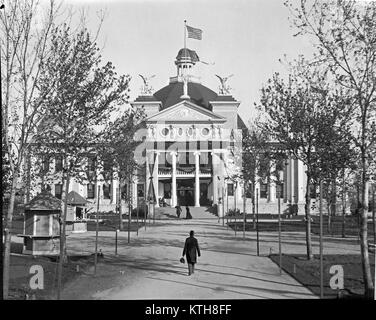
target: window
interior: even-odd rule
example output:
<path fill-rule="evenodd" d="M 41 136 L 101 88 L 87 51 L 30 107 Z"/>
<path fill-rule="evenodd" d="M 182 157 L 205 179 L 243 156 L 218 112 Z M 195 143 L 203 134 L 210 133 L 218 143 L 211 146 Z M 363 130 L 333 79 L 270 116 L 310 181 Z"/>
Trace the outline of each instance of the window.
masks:
<path fill-rule="evenodd" d="M 96 160 L 95 162 L 95 156 L 92 155 L 88 157 L 88 168 L 87 168 L 89 172 L 91 172 L 95 171 L 96 163 L 95 164 Z"/>
<path fill-rule="evenodd" d="M 169 183 L 165 183 L 164 186 L 164 198 L 167 199 L 171 199 L 171 184 Z"/>
<path fill-rule="evenodd" d="M 126 200 L 127 196 L 127 186 L 128 188 L 127 184 L 124 184 L 121 188 L 121 199 Z"/>
<path fill-rule="evenodd" d="M 203 136 L 207 136 L 209 133 L 209 129 L 207 128 L 203 128 L 202 130 L 202 134 Z"/>
<path fill-rule="evenodd" d="M 260 188 L 260 198 L 267 198 L 268 190 L 267 191 L 268 187 L 268 184 L 266 183 L 261 183 Z"/>
<path fill-rule="evenodd" d="M 47 172 L 49 171 L 49 167 L 50 161 L 49 157 L 45 156 L 43 156 L 42 159 L 42 168 L 43 172 Z"/>
<path fill-rule="evenodd" d="M 103 178 L 107 181 L 111 180 L 112 176 L 112 172 L 113 166 L 112 161 L 108 160 L 105 160 L 103 163 Z"/>
<path fill-rule="evenodd" d="M 234 186 L 231 182 L 230 184 L 227 184 L 227 188 L 228 196 L 234 196 Z"/>
<path fill-rule="evenodd" d="M 278 184 L 277 185 L 277 198 L 283 198 L 284 196 L 283 189 L 284 191 L 284 184 L 282 183 Z"/>
<path fill-rule="evenodd" d="M 63 198 L 62 197 L 62 184 L 55 184 L 55 197 L 59 199 Z"/>
<path fill-rule="evenodd" d="M 95 197 L 95 185 L 91 183 L 87 184 L 87 198 L 90 199 L 94 199 Z"/>
<path fill-rule="evenodd" d="M 167 128 L 163 128 L 162 130 L 162 134 L 163 136 L 167 136 L 169 133 L 169 129 Z"/>
<path fill-rule="evenodd" d="M 61 155 L 57 155 L 56 157 L 55 155 L 55 172 L 57 172 L 62 171 L 63 167 L 63 159 Z"/>
<path fill-rule="evenodd" d="M 104 199 L 110 199 L 111 197 L 111 184 L 103 184 L 103 195 Z"/>
<path fill-rule="evenodd" d="M 103 168 L 105 172 L 112 172 L 112 161 L 110 160 L 104 160 L 103 164 Z"/>
<path fill-rule="evenodd" d="M 310 185 L 310 195 L 311 199 L 315 199 L 316 197 L 316 185 Z"/>
<path fill-rule="evenodd" d="M 144 184 L 137 184 L 137 196 L 140 197 L 144 197 Z"/>

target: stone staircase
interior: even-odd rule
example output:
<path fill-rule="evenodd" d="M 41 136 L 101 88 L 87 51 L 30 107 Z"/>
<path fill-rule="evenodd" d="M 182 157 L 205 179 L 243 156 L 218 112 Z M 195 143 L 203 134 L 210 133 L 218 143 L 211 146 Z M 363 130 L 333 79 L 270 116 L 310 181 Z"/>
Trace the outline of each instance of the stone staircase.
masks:
<path fill-rule="evenodd" d="M 214 213 L 214 209 L 211 207 L 191 207 L 190 205 L 190 212 L 192 216 L 192 219 L 212 219 L 217 217 Z M 175 220 L 177 219 L 176 210 L 175 208 L 167 207 L 161 207 L 159 208 L 155 208 L 155 219 L 162 220 L 166 220 L 171 219 Z M 182 206 L 182 212 L 180 218 L 180 219 L 184 219 L 186 216 L 186 208 Z"/>

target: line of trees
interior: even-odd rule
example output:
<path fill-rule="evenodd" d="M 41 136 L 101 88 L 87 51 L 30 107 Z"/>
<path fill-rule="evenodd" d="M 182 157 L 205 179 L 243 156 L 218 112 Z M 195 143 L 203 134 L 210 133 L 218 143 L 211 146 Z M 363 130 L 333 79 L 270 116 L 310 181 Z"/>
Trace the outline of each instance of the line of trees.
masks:
<path fill-rule="evenodd" d="M 114 164 L 114 170 L 121 173 L 125 167 L 129 171 L 135 166 L 132 157 L 135 144 L 134 135 L 143 120 L 143 110 L 124 110 L 124 106 L 128 101 L 130 76 L 117 74 L 111 62 L 103 62 L 96 40 L 100 27 L 94 36 L 85 27 L 82 19 L 77 28 L 72 28 L 69 24 L 57 22 L 62 10 L 61 5 L 52 0 L 48 4 L 30 0 L 7 1 L 0 17 L 3 33 L 1 37 L 2 85 L 4 96 L 1 107 L 3 126 L 2 136 L 3 158 L 6 162 L 2 169 L 10 183 L 6 185 L 9 195 L 9 205 L 4 223 L 5 247 L 3 259 L 3 297 L 7 299 L 9 292 L 10 253 L 12 220 L 14 211 L 16 192 L 24 182 L 39 177 L 43 183 L 48 176 L 42 160 L 58 155 L 62 157 L 62 172 L 53 179 L 59 179 L 63 187 L 62 197 L 63 207 L 61 218 L 60 251 L 58 270 L 58 299 L 61 294 L 63 265 L 66 258 L 66 235 L 67 197 L 71 180 L 83 181 L 88 179 L 87 172 L 87 156 L 94 154 L 99 158 L 105 154 Z M 119 144 L 108 145 L 115 134 Z M 103 160 L 98 166 L 97 171 L 103 170 Z M 34 156 L 32 165 L 24 166 Z M 120 145 L 120 140 L 126 141 L 126 145 Z M 117 121 L 112 121 L 113 116 L 118 116 Z"/>
<path fill-rule="evenodd" d="M 376 103 L 376 2 L 362 3 L 350 0 L 327 1 L 323 2 L 301 0 L 297 7 L 289 1 L 284 2 L 290 13 L 292 25 L 297 31 L 295 35 L 309 38 L 313 45 L 314 55 L 309 60 L 302 56 L 287 64 L 288 76 L 284 78 L 276 72 L 262 88 L 260 103 L 256 106 L 266 120 L 257 122 L 258 135 L 251 131 L 245 139 L 246 154 L 252 152 L 252 148 L 265 149 L 264 156 L 269 150 L 264 140 L 276 141 L 286 153 L 286 157 L 298 159 L 305 164 L 307 178 L 305 202 L 307 259 L 313 259 L 311 235 L 311 209 L 310 188 L 322 181 L 325 187 L 320 191 L 327 200 L 329 212 L 333 209 L 340 189 L 342 195 L 343 217 L 344 213 L 344 193 L 348 188 L 347 176 L 358 176 L 360 197 L 359 201 L 360 221 L 360 248 L 365 289 L 365 296 L 372 297 L 374 285 L 372 280 L 368 249 L 367 220 L 370 182 L 375 181 Z M 259 164 L 250 155 L 248 160 L 247 179 L 254 182 L 255 172 L 262 170 Z M 269 159 L 275 161 L 270 154 Z M 260 141 L 263 146 L 258 148 Z"/>

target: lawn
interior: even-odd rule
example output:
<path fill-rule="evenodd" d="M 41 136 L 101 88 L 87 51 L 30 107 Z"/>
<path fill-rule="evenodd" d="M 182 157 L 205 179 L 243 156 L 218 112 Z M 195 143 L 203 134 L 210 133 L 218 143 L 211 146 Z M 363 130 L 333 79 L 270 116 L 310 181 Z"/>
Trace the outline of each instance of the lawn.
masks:
<path fill-rule="evenodd" d="M 282 219 L 281 224 L 281 231 L 298 231 L 305 232 L 306 224 L 302 217 L 298 217 L 293 219 Z M 342 218 L 338 217 L 333 217 L 330 230 L 328 229 L 327 218 L 326 216 L 323 220 L 323 235 L 342 236 Z M 345 236 L 357 236 L 359 232 L 359 228 L 357 219 L 353 217 L 346 217 L 345 226 Z M 258 228 L 260 232 L 278 231 L 278 223 L 277 218 L 262 219 L 264 221 L 259 221 Z M 242 231 L 243 229 L 243 217 L 237 217 L 237 221 L 233 218 L 228 220 L 229 226 L 233 230 Z M 314 234 L 319 234 L 319 217 L 314 216 L 311 225 L 311 232 Z M 245 231 L 256 231 L 253 227 L 253 220 L 247 216 L 247 221 L 245 225 Z M 368 236 L 370 240 L 374 238 L 373 229 L 373 224 L 370 220 L 368 223 Z M 227 222 L 226 218 L 224 222 Z"/>
<path fill-rule="evenodd" d="M 344 289 L 340 293 L 341 297 L 348 298 L 362 298 L 364 293 L 364 284 L 362 276 L 361 259 L 361 255 L 323 255 L 324 279 L 324 298 L 330 299 L 337 298 L 339 292 L 330 288 L 330 278 L 333 276 L 329 272 L 330 267 L 334 265 L 339 265 L 343 266 L 344 274 Z M 320 296 L 320 264 L 319 255 L 315 255 L 314 260 L 308 261 L 305 255 L 282 255 L 282 269 L 289 274 L 302 284 L 312 291 L 316 295 Z M 375 255 L 373 252 L 370 257 L 373 278 L 375 273 Z M 279 255 L 277 254 L 270 255 L 271 260 L 278 265 L 279 263 Z"/>
<path fill-rule="evenodd" d="M 12 254 L 10 260 L 11 266 L 9 292 L 9 300 L 25 300 L 27 294 L 30 299 L 43 300 L 56 299 L 57 281 L 57 268 L 58 264 L 55 257 L 35 257 L 28 255 L 16 255 Z M 94 258 L 93 254 L 88 256 L 72 256 L 68 257 L 68 262 L 64 265 L 62 281 L 63 286 L 67 283 L 74 280 L 78 276 L 82 274 L 88 267 L 94 263 Z M 43 267 L 44 282 L 44 289 L 31 290 L 29 283 L 33 274 L 30 273 L 30 268 L 34 265 L 39 265 Z"/>
<path fill-rule="evenodd" d="M 99 231 L 113 231 L 119 228 L 119 220 L 118 216 L 106 216 L 99 224 Z M 21 217 L 12 221 L 12 229 L 11 233 L 14 235 L 21 234 L 23 233 L 24 224 L 23 217 Z M 137 223 L 136 218 L 132 218 L 132 221 L 130 227 L 131 232 L 134 232 L 141 228 L 144 227 L 144 223 L 142 219 L 139 219 L 138 224 Z M 87 231 L 96 231 L 96 221 L 92 220 L 87 222 Z M 128 230 L 128 220 L 123 220 L 123 230 Z M 148 224 L 148 219 L 147 222 Z"/>

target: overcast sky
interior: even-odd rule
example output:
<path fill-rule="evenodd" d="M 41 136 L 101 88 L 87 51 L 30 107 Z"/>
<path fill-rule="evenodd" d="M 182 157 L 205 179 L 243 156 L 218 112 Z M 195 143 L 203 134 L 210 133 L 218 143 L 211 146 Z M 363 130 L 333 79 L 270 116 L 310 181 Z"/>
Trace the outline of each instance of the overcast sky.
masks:
<path fill-rule="evenodd" d="M 228 83 L 233 89 L 231 94 L 241 102 L 239 113 L 247 123 L 253 111 L 253 104 L 259 100 L 259 92 L 262 85 L 275 71 L 284 72 L 286 68 L 277 61 L 286 54 L 292 59 L 301 53 L 310 54 L 311 46 L 307 40 L 293 37 L 294 31 L 290 26 L 288 9 L 284 7 L 282 0 L 131 0 L 109 0 L 105 1 L 85 0 L 66 0 L 67 4 L 72 4 L 74 8 L 86 8 L 88 12 L 88 24 L 94 30 L 98 21 L 97 12 L 102 9 L 106 9 L 106 16 L 98 43 L 103 47 L 103 59 L 112 61 L 120 73 L 132 75 L 131 92 L 131 99 L 137 98 L 143 81 L 137 74 L 157 76 L 150 82 L 155 91 L 168 84 L 169 76 L 176 76 L 176 68 L 174 63 L 178 50 L 184 46 L 184 19 L 189 25 L 203 30 L 202 40 L 187 39 L 187 47 L 196 50 L 201 60 L 214 63 L 214 65 L 196 64 L 195 73 L 201 77 L 202 84 L 217 92 L 219 83 L 215 75 L 226 76 L 234 74 Z"/>

